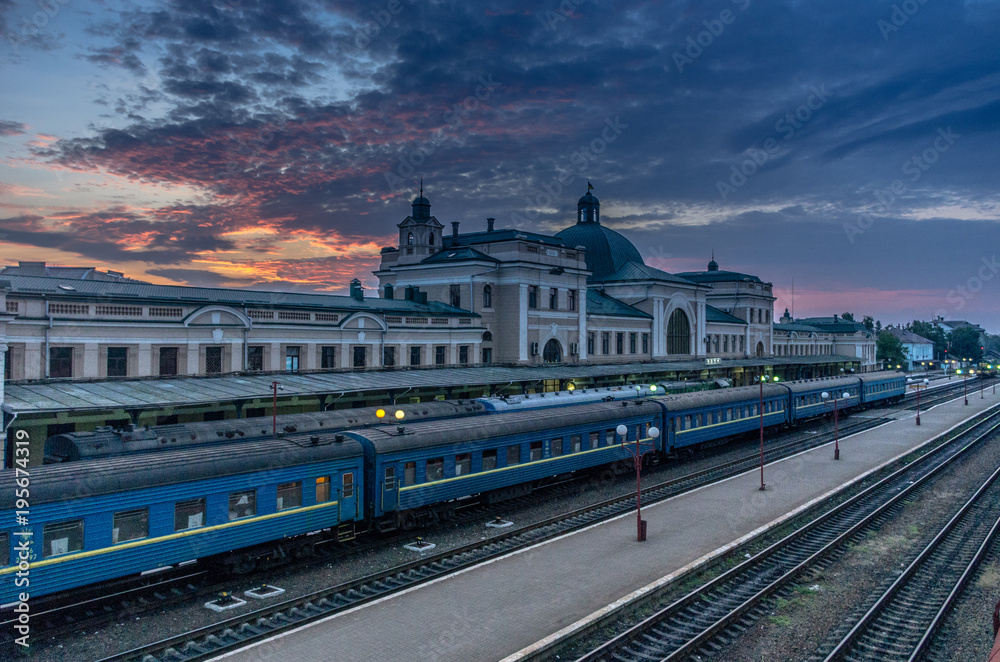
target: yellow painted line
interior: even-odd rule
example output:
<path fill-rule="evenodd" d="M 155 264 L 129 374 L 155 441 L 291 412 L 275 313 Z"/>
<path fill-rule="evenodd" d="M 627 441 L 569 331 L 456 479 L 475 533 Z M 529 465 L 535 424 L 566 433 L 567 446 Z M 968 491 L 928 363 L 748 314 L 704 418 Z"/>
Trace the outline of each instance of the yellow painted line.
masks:
<path fill-rule="evenodd" d="M 506 471 L 545 463 L 588 454 L 602 452 L 616 448 L 621 449 L 621 444 L 614 444 L 584 451 L 567 453 L 559 456 L 527 462 L 491 470 L 476 472 L 461 476 L 457 476 L 440 480 L 412 485 L 400 488 L 400 492 L 439 485 L 454 481 L 500 473 Z M 653 442 L 651 437 L 643 438 L 639 443 Z M 625 443 L 635 444 L 634 440 Z"/>
<path fill-rule="evenodd" d="M 110 546 L 95 550 L 58 556 L 58 557 L 30 563 L 28 568 L 33 569 L 68 561 L 89 558 L 121 550 L 130 549 L 143 546 L 227 529 L 295 514 L 299 514 L 315 510 L 332 507 L 338 505 L 340 501 L 331 501 L 307 507 L 291 509 L 261 516 L 229 522 L 223 524 L 187 530 L 164 536 L 149 538 Z M 0 570 L 0 575 L 12 573 L 18 570 L 16 563 L 13 567 Z"/>

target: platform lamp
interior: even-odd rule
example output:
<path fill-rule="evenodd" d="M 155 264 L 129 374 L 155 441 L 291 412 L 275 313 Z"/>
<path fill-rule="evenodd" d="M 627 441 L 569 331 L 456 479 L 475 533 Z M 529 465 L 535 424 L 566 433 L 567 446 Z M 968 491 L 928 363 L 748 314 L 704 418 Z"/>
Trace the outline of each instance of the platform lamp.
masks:
<path fill-rule="evenodd" d="M 920 389 L 929 387 L 929 380 L 925 378 L 920 382 L 916 382 L 912 379 L 907 379 L 907 383 L 916 393 L 917 406 L 916 425 L 921 425 L 920 418 L 920 405 L 919 401 L 920 395 Z"/>
<path fill-rule="evenodd" d="M 962 376 L 963 381 L 964 403 L 967 407 L 968 404 L 967 391 L 967 376 L 963 374 L 963 369 L 959 369 L 955 371 L 957 375 Z"/>
<path fill-rule="evenodd" d="M 760 398 L 759 403 L 760 425 L 760 474 L 761 482 L 759 490 L 764 492 L 766 488 L 764 480 L 764 418 L 763 395 L 763 383 L 772 380 L 770 376 L 763 374 L 763 367 L 761 373 L 758 377 L 758 381 L 760 385 Z M 776 383 L 779 379 L 776 375 L 773 379 Z"/>
<path fill-rule="evenodd" d="M 839 398 L 835 392 L 833 398 L 833 414 L 835 426 L 835 449 L 834 460 L 840 460 L 839 443 L 838 414 L 839 409 L 838 404 L 839 399 L 846 399 L 851 397 L 849 393 L 845 391 Z M 830 399 L 830 393 L 823 391 L 820 395 L 825 404 Z"/>
<path fill-rule="evenodd" d="M 637 492 L 637 541 L 642 542 L 646 540 L 646 533 L 643 521 L 641 517 L 641 474 L 642 456 L 655 448 L 655 441 L 660 435 L 659 428 L 650 425 L 647 432 L 650 439 L 649 448 L 643 450 L 640 446 L 640 438 L 639 431 L 643 425 L 637 426 L 635 444 L 634 449 L 626 444 L 628 428 L 623 424 L 619 424 L 614 431 L 621 437 L 621 446 L 629 451 L 633 456 L 636 470 Z"/>

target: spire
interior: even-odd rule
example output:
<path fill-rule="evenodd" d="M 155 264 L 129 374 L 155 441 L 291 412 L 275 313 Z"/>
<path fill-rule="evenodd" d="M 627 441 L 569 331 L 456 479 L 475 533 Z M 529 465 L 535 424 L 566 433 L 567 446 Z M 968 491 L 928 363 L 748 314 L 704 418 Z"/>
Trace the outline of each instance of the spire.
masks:
<path fill-rule="evenodd" d="M 422 177 L 420 177 L 419 184 L 419 197 L 423 197 L 423 190 L 422 181 Z"/>
<path fill-rule="evenodd" d="M 593 222 L 599 224 L 600 220 L 600 202 L 591 192 L 594 188 L 588 180 L 588 186 L 587 193 L 578 200 L 578 213 L 577 224 Z"/>
<path fill-rule="evenodd" d="M 719 267 L 718 263 L 714 259 L 714 248 L 712 251 L 712 258 L 708 265 L 708 271 L 712 272 L 713 271 L 718 271 Z"/>
<path fill-rule="evenodd" d="M 419 186 L 419 196 L 412 201 L 412 212 L 411 216 L 416 220 L 426 220 L 430 218 L 430 204 L 428 199 L 423 196 L 423 191 L 422 178 L 421 176 Z"/>

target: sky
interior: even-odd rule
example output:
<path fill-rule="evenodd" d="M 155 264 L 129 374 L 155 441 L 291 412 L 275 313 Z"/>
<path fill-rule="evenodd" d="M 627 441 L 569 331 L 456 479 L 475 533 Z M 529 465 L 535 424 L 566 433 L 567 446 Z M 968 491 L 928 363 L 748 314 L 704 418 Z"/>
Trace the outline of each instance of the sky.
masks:
<path fill-rule="evenodd" d="M 1000 2 L 985 0 L 752 0 L 648 1 L 542 0 L 498 2 L 235 0 L 0 0 L 0 265 L 25 260 L 120 270 L 134 278 L 172 284 L 343 293 L 354 276 L 373 288 L 380 248 L 397 244 L 396 224 L 408 215 L 421 177 L 434 214 L 449 231 L 454 220 L 463 232 L 484 230 L 489 216 L 497 225 L 553 234 L 575 222 L 575 203 L 591 183 L 602 204 L 601 223 L 629 237 L 649 264 L 669 272 L 703 270 L 713 253 L 721 268 L 755 274 L 774 285 L 776 314 L 789 307 L 797 318 L 846 312 L 894 324 L 930 318 L 967 319 L 1000 334 Z"/>

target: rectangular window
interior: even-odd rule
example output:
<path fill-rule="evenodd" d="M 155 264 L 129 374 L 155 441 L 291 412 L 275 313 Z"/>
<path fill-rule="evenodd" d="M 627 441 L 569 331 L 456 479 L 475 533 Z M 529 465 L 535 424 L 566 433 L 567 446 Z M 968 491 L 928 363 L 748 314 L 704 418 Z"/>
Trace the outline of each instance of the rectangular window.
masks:
<path fill-rule="evenodd" d="M 610 332 L 602 332 L 602 354 L 606 355 L 610 353 Z"/>
<path fill-rule="evenodd" d="M 362 346 L 357 346 L 353 348 L 353 367 L 358 368 L 366 367 L 367 358 L 366 347 Z"/>
<path fill-rule="evenodd" d="M 561 437 L 559 438 L 555 438 L 550 441 L 550 457 L 557 457 L 563 455 L 563 438 Z"/>
<path fill-rule="evenodd" d="M 115 544 L 148 537 L 148 530 L 149 516 L 148 509 L 144 508 L 114 513 L 113 518 L 112 541 Z"/>
<path fill-rule="evenodd" d="M 463 345 L 459 347 L 459 363 L 466 366 L 469 362 L 469 346 Z"/>
<path fill-rule="evenodd" d="M 633 332 L 629 334 L 629 352 L 633 354 L 637 353 L 637 333 Z"/>
<path fill-rule="evenodd" d="M 492 348 L 482 348 L 482 363 L 486 364 L 490 364 L 492 361 Z"/>
<path fill-rule="evenodd" d="M 83 550 L 84 525 L 82 520 L 49 524 L 43 526 L 43 559 L 55 556 Z"/>
<path fill-rule="evenodd" d="M 490 450 L 484 450 L 482 457 L 482 470 L 487 471 L 495 469 L 497 466 L 497 452 L 494 448 Z"/>
<path fill-rule="evenodd" d="M 582 449 L 582 439 L 581 435 L 571 435 L 571 442 L 570 453 L 579 453 Z"/>
<path fill-rule="evenodd" d="M 302 506 L 302 483 L 300 481 L 277 485 L 277 489 L 276 510 L 279 511 Z"/>
<path fill-rule="evenodd" d="M 507 446 L 507 466 L 512 466 L 520 464 L 521 447 L 518 445 Z"/>
<path fill-rule="evenodd" d="M 642 333 L 642 353 L 647 354 L 649 353 L 649 333 Z"/>
<path fill-rule="evenodd" d="M 624 333 L 618 332 L 616 335 L 616 354 L 624 354 Z"/>
<path fill-rule="evenodd" d="M 606 444 L 609 446 L 616 444 L 618 441 L 616 431 L 613 427 L 612 429 L 607 429 L 605 433 Z"/>
<path fill-rule="evenodd" d="M 4 366 L 4 379 L 8 381 L 12 381 L 12 353 L 9 347 L 4 353 L 4 357 L 5 361 Z"/>
<path fill-rule="evenodd" d="M 223 360 L 222 353 L 223 348 L 218 346 L 206 347 L 206 359 L 205 370 L 206 374 L 220 374 L 222 371 L 222 364 Z"/>
<path fill-rule="evenodd" d="M 443 479 L 443 475 L 444 462 L 443 458 L 436 458 L 432 459 L 428 459 L 426 463 L 425 477 L 427 482 L 437 481 Z"/>
<path fill-rule="evenodd" d="M 594 354 L 595 340 L 593 332 L 588 332 L 587 337 L 587 349 L 588 355 Z"/>
<path fill-rule="evenodd" d="M 414 485 L 416 482 L 416 462 L 406 462 L 404 465 L 404 473 L 403 478 L 404 486 Z"/>
<path fill-rule="evenodd" d="M 462 453 L 456 455 L 455 464 L 455 475 L 458 476 L 468 475 L 471 471 L 471 453 Z"/>
<path fill-rule="evenodd" d="M 531 309 L 536 309 L 538 306 L 538 290 L 537 286 L 528 286 L 528 307 Z"/>
<path fill-rule="evenodd" d="M 576 311 L 576 290 L 567 290 L 567 309 L 570 311 Z"/>
<path fill-rule="evenodd" d="M 248 490 L 229 494 L 229 520 L 231 521 L 256 515 L 256 490 Z"/>
<path fill-rule="evenodd" d="M 354 481 L 353 472 L 345 472 L 342 477 L 342 498 L 346 499 L 354 497 Z"/>
<path fill-rule="evenodd" d="M 122 377 L 127 376 L 128 347 L 109 347 L 107 350 L 107 377 Z"/>
<path fill-rule="evenodd" d="M 321 369 L 332 369 L 337 367 L 336 362 L 336 346 L 321 346 Z"/>
<path fill-rule="evenodd" d="M 682 429 L 689 430 L 693 428 L 692 424 L 693 420 L 691 415 L 685 415 L 683 421 Z"/>
<path fill-rule="evenodd" d="M 247 365 L 246 369 L 250 371 L 263 371 L 263 356 L 264 346 L 250 346 L 247 350 Z"/>
<path fill-rule="evenodd" d="M 461 285 L 450 285 L 450 305 L 457 308 L 461 307 Z"/>
<path fill-rule="evenodd" d="M 383 347 L 383 365 L 387 367 L 392 367 L 396 365 L 396 347 Z"/>
<path fill-rule="evenodd" d="M 330 501 L 330 491 L 331 481 L 329 476 L 325 476 L 316 478 L 316 503 L 324 503 Z"/>
<path fill-rule="evenodd" d="M 191 500 L 181 501 L 176 503 L 174 509 L 174 531 L 180 531 L 197 528 L 205 525 L 206 505 L 205 497 Z"/>
<path fill-rule="evenodd" d="M 599 447 L 599 442 L 600 432 L 589 432 L 589 449 L 595 449 Z"/>
<path fill-rule="evenodd" d="M 729 336 L 727 336 L 729 335 L 723 336 L 723 352 L 729 353 Z"/>
<path fill-rule="evenodd" d="M 49 359 L 50 364 L 49 377 L 56 378 L 72 377 L 72 372 L 73 347 L 51 347 Z"/>
<path fill-rule="evenodd" d="M 536 442 L 531 442 L 529 448 L 529 462 L 540 461 L 543 457 L 543 443 L 540 441 Z"/>
<path fill-rule="evenodd" d="M 550 288 L 549 305 L 549 310 L 554 310 L 558 309 L 558 288 Z"/>
<path fill-rule="evenodd" d="M 446 361 L 446 356 L 447 346 L 435 346 L 435 365 L 445 365 Z"/>
<path fill-rule="evenodd" d="M 4 532 L 0 532 L 0 567 L 9 565 L 10 559 L 10 550 L 8 533 Z"/>
<path fill-rule="evenodd" d="M 300 365 L 300 346 L 290 346 L 286 348 L 286 355 L 285 370 L 291 372 L 298 372 Z"/>
<path fill-rule="evenodd" d="M 174 347 L 161 347 L 159 351 L 159 375 L 163 376 L 178 375 L 178 348 Z"/>
<path fill-rule="evenodd" d="M 421 347 L 417 346 L 410 346 L 410 366 L 419 366 L 421 363 Z"/>

